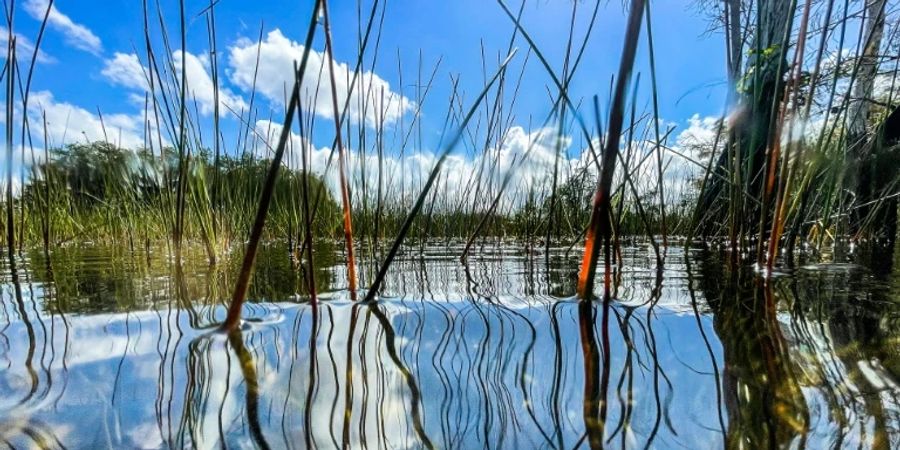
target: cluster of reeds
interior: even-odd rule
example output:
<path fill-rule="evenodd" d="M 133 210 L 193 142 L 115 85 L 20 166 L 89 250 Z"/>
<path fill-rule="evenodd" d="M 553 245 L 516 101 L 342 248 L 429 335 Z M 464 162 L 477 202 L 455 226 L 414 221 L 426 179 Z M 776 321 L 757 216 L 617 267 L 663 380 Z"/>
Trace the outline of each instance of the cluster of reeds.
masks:
<path fill-rule="evenodd" d="M 579 293 L 589 299 L 603 247 L 606 268 L 615 262 L 620 241 L 639 235 L 648 241 L 661 267 L 671 235 L 723 241 L 739 256 L 772 267 L 781 249 L 832 247 L 872 237 L 894 241 L 898 190 L 894 86 L 898 63 L 883 52 L 897 41 L 897 23 L 884 0 L 857 5 L 845 0 L 776 0 L 708 2 L 724 32 L 728 57 L 729 100 L 713 141 L 704 148 L 678 147 L 660 120 L 651 2 L 631 0 L 620 66 L 610 84 L 609 103 L 572 97 L 570 86 L 588 50 L 602 2 L 594 2 L 586 15 L 580 2 L 572 3 L 571 29 L 562 58 L 549 58 L 523 25 L 525 2 L 515 11 L 498 0 L 512 30 L 507 46 L 494 57 L 483 55 L 483 86 L 474 97 L 461 90 L 458 76 L 451 77 L 451 97 L 436 100 L 428 96 L 440 70 L 440 59 L 430 69 L 418 60 L 413 112 L 387 127 L 385 92 L 366 82 L 361 73 L 375 68 L 387 2 L 374 0 L 365 14 L 359 7 L 358 50 L 346 96 L 338 96 L 328 1 L 315 1 L 305 33 L 303 58 L 295 63 L 293 85 L 286 88 L 281 128 L 262 134 L 256 124 L 266 115 L 251 92 L 249 110 L 235 111 L 221 103 L 214 0 L 195 15 L 206 19 L 215 110 L 209 118 L 199 113 L 185 69 L 185 52 L 176 52 L 160 7 L 144 1 L 144 63 L 146 68 L 145 143 L 142 149 L 122 149 L 109 137 L 100 142 L 52 146 L 41 123 L 32 123 L 27 103 L 34 57 L 22 84 L 16 54 L 12 2 L 7 12 L 10 45 L 3 74 L 7 89 L 7 152 L 5 238 L 10 255 L 25 245 L 55 246 L 97 240 L 127 242 L 131 247 L 166 241 L 177 257 L 185 242 L 201 246 L 212 264 L 246 242 L 241 273 L 226 327 L 234 327 L 247 289 L 257 247 L 264 241 L 283 240 L 303 268 L 313 305 L 316 299 L 314 241 L 325 239 L 342 241 L 350 296 L 355 299 L 358 285 L 368 289 L 365 299 L 374 299 L 390 265 L 405 246 L 437 239 L 462 239 L 462 261 L 491 239 L 513 239 L 547 255 L 551 246 L 584 247 Z M 539 180 L 519 178 L 540 139 L 532 137 L 526 151 L 505 162 L 501 150 L 518 118 L 513 113 L 524 77 L 545 76 L 552 108 L 541 121 L 528 120 L 530 130 L 552 136 L 553 160 Z M 422 105 L 438 101 L 447 103 L 439 149 L 423 174 L 410 176 L 388 163 L 422 151 Z M 318 127 L 326 126 L 334 139 L 324 172 L 313 174 L 311 138 Z M 475 173 L 460 182 L 445 168 L 453 151 L 474 162 Z M 333 120 L 318 123 L 305 91 L 330 96 Z M 225 142 L 220 122 L 224 116 L 240 124 L 235 142 Z M 177 42 L 185 49 L 188 11 L 180 1 Z M 374 112 L 375 124 L 349 118 L 350 106 Z M 15 137 L 21 137 L 21 175 L 14 175 L 13 153 Z M 325 48 L 322 67 L 309 64 L 309 52 L 316 46 Z M 679 180 L 668 175 L 672 164 L 693 168 Z M 636 54 L 647 53 L 649 67 L 635 67 Z M 43 149 L 34 148 L 32 136 L 43 134 Z M 376 262 L 357 272 L 357 258 Z M 575 159 L 571 147 L 584 149 Z M 337 178 L 336 188 L 323 181 Z M 860 25 L 855 40 L 848 34 Z"/>
<path fill-rule="evenodd" d="M 847 248 L 848 242 L 890 246 L 896 239 L 898 180 L 898 139 L 896 97 L 897 59 L 883 52 L 895 45 L 897 25 L 886 2 L 794 1 L 760 1 L 750 6 L 734 1 L 725 2 L 724 22 L 729 51 L 729 75 L 736 87 L 730 99 L 730 116 L 722 120 L 696 209 L 693 230 L 706 237 L 722 236 L 737 259 L 742 253 L 762 268 L 773 269 L 781 250 L 791 253 L 800 245 L 815 251 Z"/>

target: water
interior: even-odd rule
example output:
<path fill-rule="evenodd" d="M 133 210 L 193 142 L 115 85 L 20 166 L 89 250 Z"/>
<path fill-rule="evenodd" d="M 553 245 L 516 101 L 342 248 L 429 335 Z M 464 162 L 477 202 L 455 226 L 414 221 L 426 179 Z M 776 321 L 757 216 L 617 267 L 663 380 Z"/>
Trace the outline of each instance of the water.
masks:
<path fill-rule="evenodd" d="M 384 298 L 376 304 L 349 303 L 339 254 L 322 249 L 316 279 L 323 300 L 316 310 L 304 301 L 302 277 L 277 247 L 262 251 L 241 333 L 226 336 L 213 332 L 234 281 L 234 267 L 210 268 L 193 258 L 176 268 L 161 252 L 135 255 L 117 248 L 58 249 L 48 262 L 36 252 L 3 269 L 0 345 L 0 438 L 13 448 L 253 448 L 576 448 L 759 448 L 773 446 L 820 448 L 900 448 L 900 280 L 886 259 L 871 270 L 852 264 L 806 265 L 765 282 L 748 270 L 731 270 L 714 255 L 670 249 L 665 271 L 657 277 L 647 247 L 627 247 L 607 302 L 579 303 L 572 298 L 578 257 L 557 249 L 549 260 L 512 245 L 484 248 L 466 269 L 458 261 L 459 248 L 435 245 L 400 256 L 386 284 Z"/>

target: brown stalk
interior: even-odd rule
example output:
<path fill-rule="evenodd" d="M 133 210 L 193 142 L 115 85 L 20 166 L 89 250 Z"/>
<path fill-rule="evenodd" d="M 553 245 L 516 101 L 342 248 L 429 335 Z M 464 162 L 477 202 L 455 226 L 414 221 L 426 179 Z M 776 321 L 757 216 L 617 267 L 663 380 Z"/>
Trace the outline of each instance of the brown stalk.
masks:
<path fill-rule="evenodd" d="M 250 278 L 269 207 L 271 203 L 277 177 L 290 133 L 294 115 L 298 107 L 303 76 L 308 60 L 310 50 L 315 31 L 317 13 L 322 6 L 324 0 L 317 0 L 312 13 L 304 47 L 304 51 L 299 68 L 295 73 L 295 78 L 291 95 L 288 101 L 284 122 L 270 167 L 268 171 L 260 198 L 259 204 L 239 275 L 226 318 L 220 328 L 222 331 L 229 332 L 237 328 L 240 320 L 242 306 L 249 288 Z"/>
<path fill-rule="evenodd" d="M 767 268 L 771 270 L 777 255 L 779 241 L 784 229 L 787 200 L 787 196 L 790 195 L 790 180 L 793 169 L 790 160 L 792 145 L 789 141 L 783 158 L 781 172 L 781 181 L 777 192 L 768 250 Z M 798 36 L 797 50 L 795 54 L 794 65 L 794 75 L 788 88 L 789 91 L 785 93 L 785 107 L 781 110 L 784 114 L 790 91 L 793 91 L 794 101 L 793 108 L 797 107 L 799 83 L 806 41 L 807 30 L 811 6 L 811 0 L 806 0 Z M 793 133 L 793 125 L 789 125 L 789 133 Z M 783 115 L 780 123 L 784 123 L 786 117 Z M 780 135 L 775 138 L 780 139 Z"/>
<path fill-rule="evenodd" d="M 621 60 L 610 112 L 608 131 L 608 138 L 604 147 L 599 183 L 593 202 L 590 224 L 587 233 L 584 255 L 578 277 L 577 294 L 582 299 L 589 299 L 592 295 L 597 262 L 599 254 L 599 245 L 598 238 L 602 239 L 605 248 L 606 264 L 609 265 L 609 246 L 611 233 L 610 212 L 610 194 L 624 119 L 625 93 L 633 67 L 645 0 L 632 0 Z"/>
<path fill-rule="evenodd" d="M 334 58 L 327 1 L 322 1 L 322 8 L 326 46 L 326 51 L 329 67 L 329 74 L 331 89 L 332 104 L 334 112 L 335 130 L 335 141 L 338 152 L 339 173 L 341 197 L 343 209 L 343 219 L 344 235 L 348 259 L 347 263 L 348 289 L 351 300 L 356 300 L 356 268 L 354 252 L 351 210 L 349 194 L 346 177 L 345 156 L 341 134 L 340 110 L 338 106 L 336 83 L 334 72 Z"/>

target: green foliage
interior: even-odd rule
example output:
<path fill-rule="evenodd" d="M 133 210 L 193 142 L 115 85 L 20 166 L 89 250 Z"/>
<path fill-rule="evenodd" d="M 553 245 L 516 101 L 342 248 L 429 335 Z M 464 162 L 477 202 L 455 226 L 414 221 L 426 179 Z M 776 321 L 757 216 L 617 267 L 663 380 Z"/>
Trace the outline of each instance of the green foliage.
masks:
<path fill-rule="evenodd" d="M 71 145 L 51 150 L 49 161 L 38 162 L 23 189 L 17 209 L 28 214 L 23 235 L 27 244 L 38 245 L 42 240 L 43 224 L 48 224 L 50 246 L 86 241 L 127 244 L 131 246 L 163 242 L 169 237 L 168 231 L 174 219 L 174 194 L 178 181 L 176 151 L 165 149 L 165 160 L 147 150 L 130 151 L 101 142 Z M 270 161 L 246 156 L 237 158 L 221 154 L 218 168 L 214 167 L 208 152 L 201 152 L 199 157 L 190 158 L 186 172 L 187 192 L 186 239 L 206 245 L 212 254 L 232 242 L 243 242 L 257 202 L 261 183 Z M 296 239 L 302 228 L 299 197 L 302 175 L 297 171 L 283 170 L 279 177 L 267 232 L 270 239 Z M 320 177 L 310 175 L 308 179 L 311 195 L 322 195 L 314 221 L 314 235 L 321 237 L 336 237 L 340 210 Z M 212 199 L 210 182 L 216 170 L 222 183 L 220 198 Z"/>

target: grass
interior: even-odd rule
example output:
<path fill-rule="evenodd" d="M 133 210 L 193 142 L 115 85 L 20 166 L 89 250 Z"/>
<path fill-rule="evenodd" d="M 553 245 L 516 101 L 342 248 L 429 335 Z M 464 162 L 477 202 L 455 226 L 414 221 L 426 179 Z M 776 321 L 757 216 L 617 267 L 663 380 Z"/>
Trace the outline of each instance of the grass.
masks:
<path fill-rule="evenodd" d="M 449 99 L 435 99 L 431 88 L 440 81 L 440 59 L 431 68 L 420 58 L 416 67 L 414 108 L 388 125 L 390 93 L 372 87 L 361 74 L 386 56 L 380 47 L 387 5 L 378 0 L 358 7 L 358 54 L 349 80 L 335 80 L 329 4 L 323 0 L 314 4 L 293 86 L 285 94 L 284 111 L 263 111 L 256 100 L 256 78 L 247 111 L 220 104 L 215 0 L 198 13 L 205 18 L 215 107 L 211 118 L 200 113 L 184 68 L 186 55 L 172 52 L 173 41 L 184 47 L 192 12 L 180 1 L 175 41 L 160 10 L 143 1 L 146 79 L 144 147 L 123 149 L 111 135 L 98 142 L 48 143 L 47 123 L 34 123 L 28 96 L 51 1 L 24 77 L 18 70 L 13 3 L 6 10 L 9 42 L 3 74 L 7 97 L 4 239 L 10 258 L 30 246 L 42 246 L 46 254 L 59 246 L 125 242 L 130 249 L 167 245 L 177 260 L 183 245 L 200 247 L 211 265 L 242 256 L 242 266 L 224 329 L 236 328 L 251 277 L 256 249 L 265 242 L 286 241 L 313 304 L 317 302 L 317 242 L 341 240 L 348 293 L 354 300 L 359 285 L 371 301 L 402 247 L 423 251 L 425 241 L 465 242 L 458 251 L 462 262 L 495 239 L 515 240 L 537 253 L 559 245 L 584 251 L 578 292 L 582 298 L 592 298 L 601 247 L 608 248 L 602 265 L 612 267 L 620 243 L 636 237 L 649 241 L 661 268 L 671 237 L 728 250 L 735 264 L 754 263 L 769 270 L 793 257 L 796 248 L 806 257 L 849 243 L 893 241 L 889 224 L 895 220 L 899 185 L 897 175 L 874 169 L 898 165 L 896 142 L 886 138 L 885 118 L 895 111 L 896 60 L 877 57 L 896 41 L 895 12 L 879 2 L 859 6 L 846 0 L 760 1 L 747 11 L 731 1 L 721 15 L 729 63 L 730 95 L 713 142 L 675 145 L 661 118 L 654 43 L 652 2 L 630 1 L 623 51 L 607 97 L 573 98 L 570 88 L 585 59 L 594 57 L 588 46 L 602 2 L 593 2 L 587 27 L 579 35 L 575 19 L 585 16 L 578 1 L 572 5 L 571 25 L 560 70 L 523 25 L 524 2 L 515 10 L 498 0 L 511 28 L 506 52 L 494 58 L 483 51 L 482 92 L 470 98 L 459 87 L 460 78 L 479 74 L 452 75 Z M 537 139 L 510 162 L 500 154 L 515 124 L 526 120 L 513 114 L 524 77 L 548 78 L 548 114 L 541 121 L 528 117 L 529 131 L 553 137 L 553 161 L 542 178 L 526 180 L 519 176 L 534 156 Z M 441 143 L 426 171 L 410 180 L 395 164 L 423 149 L 422 105 L 446 101 Z M 333 123 L 322 126 L 303 92 L 330 96 Z M 333 139 L 325 170 L 313 171 L 313 135 Z M 455 185 L 446 165 L 454 153 L 473 162 L 474 172 Z M 241 129 L 233 143 L 223 140 L 221 116 L 233 117 Z M 315 68 L 308 63 L 308 51 L 323 41 L 327 64 Z M 886 99 L 873 89 L 875 75 L 892 79 Z M 400 96 L 409 88 L 405 65 L 398 61 Z M 853 45 L 850 24 L 860 24 L 853 55 L 836 50 Z M 375 118 L 375 124 L 350 119 L 351 108 Z M 267 118 L 281 129 L 258 130 L 258 120 Z M 348 82 L 348 95 L 339 98 L 337 82 Z M 20 162 L 13 165 L 16 140 L 22 142 Z M 580 159 L 571 159 L 573 147 L 585 149 Z M 640 84 L 642 70 L 649 70 L 649 83 Z M 644 54 L 649 66 L 634 63 Z"/>
<path fill-rule="evenodd" d="M 595 274 L 601 243 L 604 249 L 605 278 L 608 284 L 611 266 L 610 257 L 610 247 L 612 235 L 611 196 L 613 178 L 619 154 L 619 141 L 624 123 L 625 97 L 633 67 L 644 7 L 644 0 L 633 0 L 631 4 L 624 45 L 611 108 L 608 129 L 608 138 L 604 144 L 603 157 L 597 189 L 593 202 L 590 221 L 587 231 L 584 254 L 578 277 L 578 296 L 583 299 L 592 299 Z M 599 118 L 599 108 L 597 96 L 594 100 L 595 115 Z"/>

